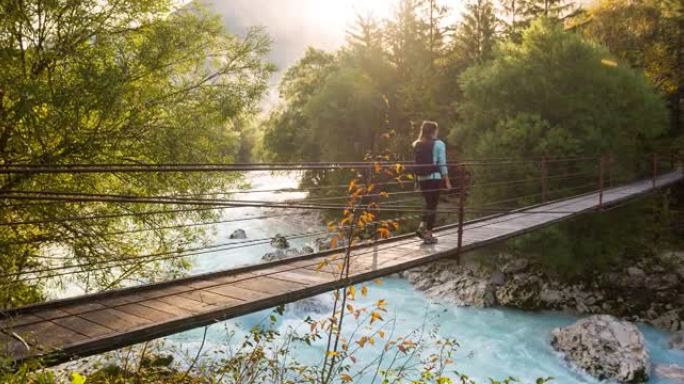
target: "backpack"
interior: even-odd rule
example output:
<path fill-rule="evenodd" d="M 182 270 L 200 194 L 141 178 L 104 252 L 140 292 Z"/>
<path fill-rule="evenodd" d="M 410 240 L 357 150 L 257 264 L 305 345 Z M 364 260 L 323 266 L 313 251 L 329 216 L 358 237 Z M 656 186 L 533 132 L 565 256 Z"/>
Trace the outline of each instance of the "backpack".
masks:
<path fill-rule="evenodd" d="M 416 176 L 428 176 L 436 172 L 440 172 L 440 168 L 434 163 L 433 156 L 434 145 L 435 141 L 434 140 L 427 142 L 417 141 L 414 148 L 415 165 L 413 171 Z"/>

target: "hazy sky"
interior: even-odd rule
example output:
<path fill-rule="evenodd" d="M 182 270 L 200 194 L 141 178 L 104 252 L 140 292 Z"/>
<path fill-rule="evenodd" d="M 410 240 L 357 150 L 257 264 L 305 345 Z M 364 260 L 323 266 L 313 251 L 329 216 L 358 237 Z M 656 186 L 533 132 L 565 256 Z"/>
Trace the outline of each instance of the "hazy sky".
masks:
<path fill-rule="evenodd" d="M 357 14 L 365 15 L 369 14 L 379 19 L 387 18 L 393 13 L 397 0 L 208 0 L 208 4 L 223 17 L 226 25 L 230 31 L 239 34 L 252 26 L 264 26 L 273 40 L 273 49 L 269 58 L 278 68 L 278 73 L 273 77 L 276 84 L 282 72 L 301 58 L 308 46 L 329 50 L 333 50 L 341 46 L 344 42 L 347 29 L 355 20 Z M 265 107 L 273 106 L 278 97 L 273 89 L 265 103 Z M 460 14 L 460 9 L 452 9 L 453 14 Z M 454 8 L 460 5 L 461 1 L 455 1 Z"/>

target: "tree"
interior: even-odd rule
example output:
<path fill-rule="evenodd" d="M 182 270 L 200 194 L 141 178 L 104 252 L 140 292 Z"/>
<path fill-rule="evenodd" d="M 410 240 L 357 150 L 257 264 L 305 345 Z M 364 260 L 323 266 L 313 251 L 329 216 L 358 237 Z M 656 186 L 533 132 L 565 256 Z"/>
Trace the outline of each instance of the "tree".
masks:
<path fill-rule="evenodd" d="M 498 21 L 495 15 L 493 3 L 488 0 L 473 0 L 466 4 L 466 9 L 462 16 L 462 22 L 457 26 L 454 38 L 454 46 L 455 54 L 469 65 L 480 63 L 490 58 L 497 38 L 497 27 Z"/>
<path fill-rule="evenodd" d="M 503 44 L 492 60 L 468 69 L 461 78 L 463 101 L 460 109 L 462 121 L 452 136 L 452 141 L 461 144 L 462 151 L 469 158 L 497 158 L 518 159 L 520 165 L 505 167 L 505 175 L 490 175 L 483 170 L 473 169 L 474 188 L 493 177 L 499 186 L 483 186 L 469 193 L 469 206 L 478 207 L 492 202 L 507 200 L 506 207 L 539 203 L 539 162 L 524 161 L 546 157 L 597 157 L 611 154 L 620 168 L 615 169 L 614 177 L 633 177 L 634 172 L 645 165 L 657 139 L 667 132 L 667 112 L 663 101 L 640 73 L 611 57 L 606 49 L 584 40 L 575 33 L 565 31 L 554 22 L 543 19 L 535 22 L 525 31 L 520 45 L 510 42 Z M 613 256 L 625 248 L 626 242 L 619 249 L 599 246 L 600 234 L 613 235 L 618 231 L 602 231 L 599 226 L 606 225 L 600 219 L 588 219 L 578 223 L 570 223 L 560 230 L 555 228 L 536 236 L 555 236 L 555 245 L 591 241 L 593 246 L 572 247 L 562 250 L 574 256 L 564 258 L 548 252 L 549 259 L 598 260 L 605 251 Z M 554 199 L 596 188 L 596 160 L 586 162 L 578 161 L 562 165 L 562 169 L 549 173 L 577 175 L 573 178 L 548 180 L 548 189 L 562 194 L 553 194 Z M 529 252 L 542 253 L 544 249 L 560 253 L 558 248 L 535 248 L 531 246 L 522 248 Z M 595 237 L 583 239 L 571 237 L 578 233 L 595 233 Z M 502 183 L 502 181 L 531 179 L 532 183 Z"/>
<path fill-rule="evenodd" d="M 470 68 L 463 76 L 461 82 L 465 98 L 462 105 L 463 122 L 455 135 L 471 155 L 485 157 L 503 150 L 508 154 L 522 157 L 541 156 L 546 152 L 556 155 L 593 155 L 611 152 L 627 157 L 639 155 L 649 148 L 649 141 L 666 132 L 667 119 L 663 103 L 639 73 L 622 64 L 614 65 L 610 55 L 604 48 L 598 47 L 546 20 L 536 21 L 524 34 L 522 44 L 505 43 L 492 61 Z"/>
<path fill-rule="evenodd" d="M 673 134 L 684 134 L 682 104 L 684 104 L 684 44 L 684 10 L 681 2 L 668 0 L 640 0 L 636 1 L 616 0 L 602 0 L 589 7 L 585 13 L 574 18 L 572 25 L 579 30 L 583 35 L 604 45 L 614 54 L 634 67 L 641 69 L 653 85 L 667 97 L 672 114 Z"/>
<path fill-rule="evenodd" d="M 237 153 L 237 133 L 230 128 L 233 119 L 255 110 L 257 102 L 265 90 L 272 67 L 261 59 L 271 45 L 268 37 L 258 30 L 250 30 L 243 39 L 226 33 L 218 18 L 207 13 L 194 3 L 174 10 L 166 0 L 113 1 L 79 0 L 66 2 L 9 0 L 0 5 L 0 161 L 4 164 L 139 163 L 163 163 L 228 161 Z M 173 214 L 133 216 L 96 220 L 54 220 L 76 216 L 136 214 L 151 210 L 147 205 L 116 206 L 105 204 L 14 204 L 5 199 L 0 210 L 5 222 L 38 221 L 46 224 L 3 226 L 0 265 L 3 274 L 0 306 L 9 306 L 39 299 L 41 291 L 35 281 L 23 284 L 24 274 L 50 263 L 94 266 L 137 255 L 144 251 L 169 249 L 173 243 L 192 240 L 195 234 L 186 230 L 152 230 L 183 218 Z M 82 193 L 111 193 L 151 195 L 169 192 L 200 193 L 231 180 L 210 175 L 161 175 L 139 174 L 99 175 L 35 175 L 2 176 L 0 191 L 56 191 Z M 160 262 L 139 262 L 93 271 L 90 267 L 79 279 L 86 289 L 115 286 L 125 277 L 153 278 Z M 131 230 L 151 230 L 146 232 L 122 237 L 111 233 Z M 185 261 L 171 262 L 172 267 L 184 267 Z M 207 212 L 185 214 L 193 217 L 207 216 Z M 60 250 L 55 258 L 54 245 Z M 44 258 L 52 250 L 52 259 Z"/>

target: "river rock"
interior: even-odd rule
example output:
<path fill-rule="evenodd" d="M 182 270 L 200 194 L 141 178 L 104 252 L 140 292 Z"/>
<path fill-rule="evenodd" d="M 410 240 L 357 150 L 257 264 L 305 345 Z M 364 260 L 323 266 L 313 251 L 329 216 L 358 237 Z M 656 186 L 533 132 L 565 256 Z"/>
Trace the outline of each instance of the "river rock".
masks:
<path fill-rule="evenodd" d="M 286 237 L 280 234 L 276 234 L 271 240 L 271 246 L 277 249 L 281 249 L 282 250 L 286 249 L 290 247 L 289 243 Z"/>
<path fill-rule="evenodd" d="M 437 284 L 425 290 L 425 294 L 430 297 L 439 298 L 461 306 L 472 306 L 480 308 L 489 307 L 495 304 L 494 286 L 490 284 L 488 280 L 474 276 L 462 275 L 440 284 Z"/>
<path fill-rule="evenodd" d="M 659 364 L 654 366 L 654 372 L 656 376 L 667 379 L 671 382 L 677 384 L 684 384 L 684 368 L 677 365 L 671 364 Z"/>
<path fill-rule="evenodd" d="M 230 234 L 229 239 L 246 239 L 247 237 L 246 232 L 242 229 L 237 229 Z"/>
<path fill-rule="evenodd" d="M 641 383 L 647 381 L 649 377 L 650 365 L 649 356 L 644 341 L 644 337 L 635 325 L 629 322 L 619 320 L 611 315 L 594 315 L 578 321 L 568 327 L 555 329 L 552 333 L 551 345 L 556 350 L 564 354 L 566 360 L 586 371 L 600 380 L 614 380 L 621 383 Z"/>
<path fill-rule="evenodd" d="M 456 261 L 446 260 L 410 270 L 403 274 L 415 288 L 425 293 L 429 297 L 442 300 L 462 306 L 488 307 L 496 304 L 494 292 L 494 286 L 490 281 L 490 277 L 485 274 L 479 274 L 464 266 L 460 265 Z"/>
<path fill-rule="evenodd" d="M 280 249 L 277 249 L 276 251 L 270 252 L 267 253 L 262 256 L 262 260 L 269 262 L 272 261 L 281 260 L 287 258 L 286 252 Z"/>
<path fill-rule="evenodd" d="M 509 274 L 514 274 L 526 271 L 529 265 L 529 261 L 525 258 L 513 258 L 504 264 L 501 268 L 501 272 Z"/>
<path fill-rule="evenodd" d="M 541 307 L 541 301 L 540 294 L 542 285 L 542 281 L 537 275 L 523 274 L 516 274 L 502 286 L 496 289 L 496 298 L 499 304 L 513 307 L 521 309 L 533 310 Z"/>
<path fill-rule="evenodd" d="M 319 252 L 330 249 L 331 248 L 330 244 L 330 240 L 327 238 L 318 238 L 314 240 L 314 244 L 316 248 Z"/>
<path fill-rule="evenodd" d="M 310 246 L 307 245 L 303 246 L 300 252 L 300 254 L 310 254 L 315 253 L 315 249 Z"/>
<path fill-rule="evenodd" d="M 684 351 L 684 330 L 674 334 L 671 338 L 669 342 L 669 344 L 670 348 L 674 349 L 678 349 Z"/>
<path fill-rule="evenodd" d="M 682 329 L 684 321 L 682 320 L 684 317 L 684 309 L 680 308 L 676 308 L 668 311 L 661 314 L 657 317 L 648 321 L 651 324 L 657 327 L 674 332 Z"/>
<path fill-rule="evenodd" d="M 286 309 L 291 310 L 299 315 L 305 316 L 311 314 L 324 314 L 332 312 L 332 306 L 329 300 L 326 300 L 326 297 L 319 296 L 315 296 L 296 301 L 286 305 Z"/>

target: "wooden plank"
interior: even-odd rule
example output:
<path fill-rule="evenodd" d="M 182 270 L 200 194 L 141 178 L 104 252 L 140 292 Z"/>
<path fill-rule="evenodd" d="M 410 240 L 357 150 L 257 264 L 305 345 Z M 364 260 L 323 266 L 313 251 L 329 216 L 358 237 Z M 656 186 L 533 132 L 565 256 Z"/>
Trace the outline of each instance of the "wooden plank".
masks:
<path fill-rule="evenodd" d="M 75 332 L 49 321 L 43 321 L 43 322 L 27 325 L 15 328 L 14 332 L 20 336 L 28 343 L 38 350 L 51 350 L 73 342 L 85 341 L 87 338 Z"/>
<path fill-rule="evenodd" d="M 0 333 L 0 357 L 10 356 L 16 359 L 18 358 L 22 358 L 29 355 L 31 352 L 31 348 L 26 346 L 26 345 L 15 338 L 6 334 Z"/>
<path fill-rule="evenodd" d="M 235 300 L 243 300 L 246 302 L 250 302 L 257 301 L 269 296 L 269 294 L 258 292 L 248 289 L 243 288 L 233 285 L 225 285 L 209 288 L 207 290 Z"/>
<path fill-rule="evenodd" d="M 61 310 L 70 314 L 75 315 L 79 314 L 79 313 L 91 311 L 106 308 L 103 304 L 96 302 L 89 302 L 87 303 L 83 303 L 68 305 L 60 307 L 60 311 Z"/>
<path fill-rule="evenodd" d="M 194 289 L 199 289 L 221 285 L 255 277 L 256 273 L 247 272 L 234 275 L 227 275 L 215 277 L 194 281 L 187 284 L 190 287 Z"/>
<path fill-rule="evenodd" d="M 11 317 L 3 319 L 0 323 L 0 329 L 11 329 L 23 325 L 31 323 L 40 322 L 45 321 L 42 318 L 31 314 L 23 314 Z"/>
<path fill-rule="evenodd" d="M 306 269 L 297 269 L 293 270 L 279 271 L 269 275 L 269 277 L 290 282 L 294 282 L 308 286 L 325 284 L 335 280 L 328 274 L 324 274 Z"/>
<path fill-rule="evenodd" d="M 117 331 L 124 332 L 127 330 L 151 323 L 150 321 L 112 308 L 107 308 L 98 311 L 88 312 L 81 314 L 80 317 L 108 328 Z"/>
<path fill-rule="evenodd" d="M 100 325 L 77 316 L 72 316 L 53 320 L 54 323 L 75 332 L 90 338 L 94 338 L 114 333 L 112 329 L 107 328 Z"/>
<path fill-rule="evenodd" d="M 133 303 L 118 306 L 114 309 L 145 319 L 155 322 L 160 322 L 167 321 L 174 318 L 178 317 L 172 313 L 165 312 L 151 307 Z"/>
<path fill-rule="evenodd" d="M 207 290 L 196 290 L 194 291 L 185 293 L 178 295 L 181 297 L 193 300 L 202 303 L 209 305 L 235 305 L 239 304 L 244 301 L 230 298 L 212 292 Z"/>
<path fill-rule="evenodd" d="M 38 311 L 34 313 L 37 316 L 42 318 L 46 320 L 49 320 L 57 318 L 67 317 L 71 315 L 71 314 L 62 310 L 58 308 L 53 308 L 55 309 L 50 309 Z"/>
<path fill-rule="evenodd" d="M 263 276 L 258 279 L 248 280 L 232 283 L 230 285 L 248 289 L 253 291 L 262 292 L 274 295 L 277 295 L 303 289 L 305 285 L 293 282 L 288 282 L 268 277 Z"/>
<path fill-rule="evenodd" d="M 175 295 L 173 296 L 166 296 L 155 299 L 157 301 L 163 302 L 186 310 L 191 312 L 194 314 L 200 313 L 204 311 L 209 307 L 215 306 L 197 301 L 183 297 L 179 295 Z"/>
<path fill-rule="evenodd" d="M 180 317 L 192 315 L 195 312 L 188 310 L 154 299 L 151 300 L 142 301 L 137 304 L 170 314 L 176 317 Z"/>

